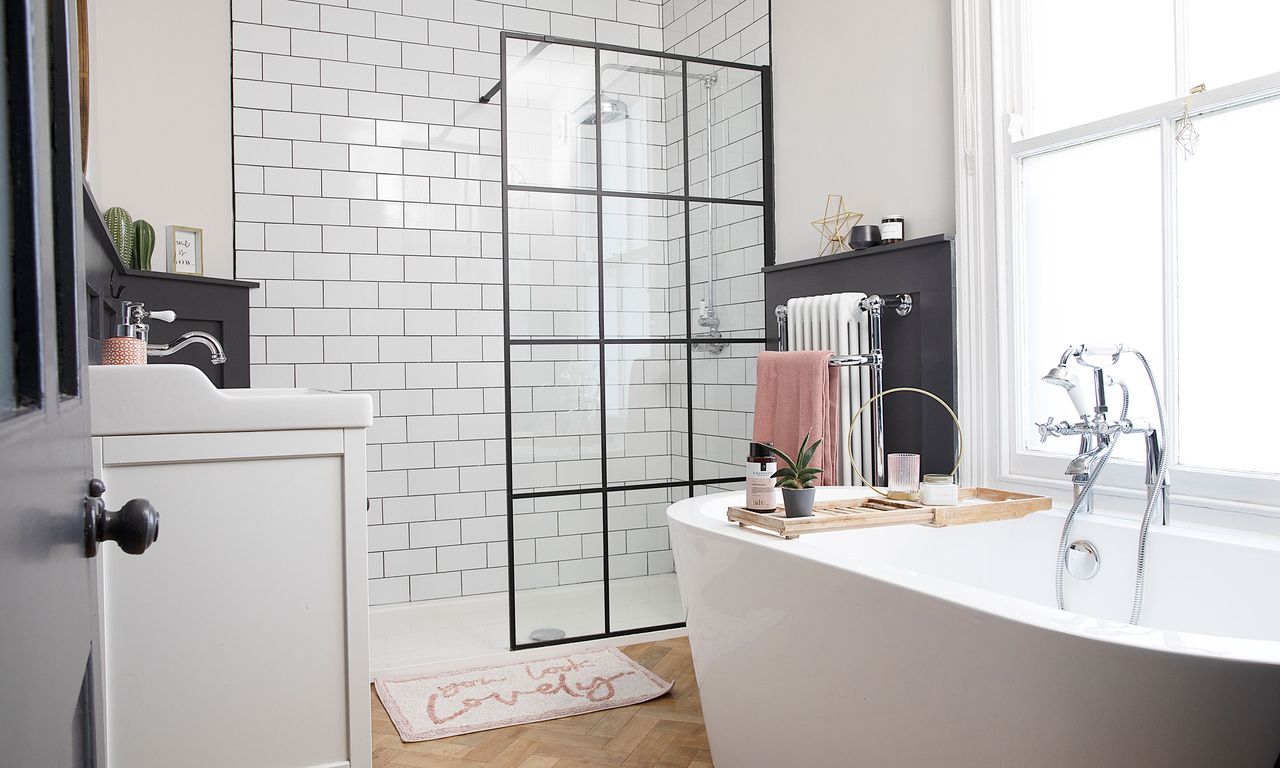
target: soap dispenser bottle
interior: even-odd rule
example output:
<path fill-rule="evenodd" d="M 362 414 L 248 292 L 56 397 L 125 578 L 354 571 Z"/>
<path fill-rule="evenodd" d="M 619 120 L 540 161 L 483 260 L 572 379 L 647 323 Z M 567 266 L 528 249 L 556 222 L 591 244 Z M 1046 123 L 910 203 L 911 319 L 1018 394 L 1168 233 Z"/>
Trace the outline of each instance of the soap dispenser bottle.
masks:
<path fill-rule="evenodd" d="M 147 349 L 149 328 L 146 321 L 152 319 L 170 323 L 177 317 L 172 310 L 150 312 L 142 303 L 125 301 L 121 303 L 121 318 L 124 322 L 116 325 L 113 336 L 104 341 L 102 349 L 102 365 L 145 365 L 147 361 Z"/>
<path fill-rule="evenodd" d="M 778 504 L 778 492 L 773 476 L 777 469 L 777 461 L 771 449 L 771 445 L 752 442 L 746 468 L 746 507 L 753 512 L 772 513 L 776 511 Z"/>

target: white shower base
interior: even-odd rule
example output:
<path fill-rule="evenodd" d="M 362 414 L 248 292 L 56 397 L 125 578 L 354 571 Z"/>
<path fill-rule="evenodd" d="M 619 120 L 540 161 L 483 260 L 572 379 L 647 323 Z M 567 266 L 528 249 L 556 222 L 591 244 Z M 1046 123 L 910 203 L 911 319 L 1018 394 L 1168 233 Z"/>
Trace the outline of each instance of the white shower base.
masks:
<path fill-rule="evenodd" d="M 509 652 L 508 594 L 501 593 L 373 607 L 370 612 L 370 644 L 371 666 L 374 673 L 403 668 Z M 558 627 L 569 636 L 600 633 L 603 628 L 604 607 L 600 582 L 586 584 L 517 591 L 517 639 L 527 643 L 529 631 L 541 627 Z M 685 615 L 675 573 L 611 580 L 612 630 L 621 630 L 683 622 Z M 637 642 L 647 638 L 623 638 L 619 642 Z M 683 634 L 684 629 L 668 634 Z"/>

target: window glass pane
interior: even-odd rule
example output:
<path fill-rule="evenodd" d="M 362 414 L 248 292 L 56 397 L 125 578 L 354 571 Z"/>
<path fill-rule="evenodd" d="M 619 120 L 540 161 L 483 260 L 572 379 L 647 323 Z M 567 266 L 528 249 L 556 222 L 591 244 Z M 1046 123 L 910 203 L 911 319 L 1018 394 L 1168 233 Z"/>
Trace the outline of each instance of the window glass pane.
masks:
<path fill-rule="evenodd" d="M 1031 134 L 1040 134 L 1175 98 L 1174 4 L 1168 0 L 1151 0 L 1051 2 L 1035 0 L 1021 4 L 1026 32 L 1023 51 L 1027 118 Z"/>
<path fill-rule="evenodd" d="M 570 188 L 596 188 L 595 54 L 593 49 L 568 45 L 554 45 L 514 39 L 508 41 L 506 67 L 508 179 L 510 184 Z"/>
<path fill-rule="evenodd" d="M 1271 0 L 1186 0 L 1186 14 L 1188 35 L 1187 56 L 1188 86 L 1203 82 L 1211 89 L 1270 73 L 1280 71 L 1280 48 L 1275 41 L 1276 32 L 1280 27 L 1280 4 Z"/>
<path fill-rule="evenodd" d="M 675 572 L 666 515 L 667 506 L 688 497 L 688 488 L 678 487 L 609 493 L 609 571 L 611 629 L 615 631 L 657 626 L 684 621 L 685 615 Z"/>
<path fill-rule="evenodd" d="M 534 642 L 533 632 L 538 629 L 560 629 L 570 638 L 605 632 L 604 610 L 603 551 L 604 524 L 601 494 L 590 494 L 514 500 L 515 635 L 518 643 Z"/>
<path fill-rule="evenodd" d="M 685 337 L 687 330 L 682 310 L 685 299 L 685 272 L 684 203 L 650 199 L 605 197 L 603 219 L 605 336 L 612 338 L 648 338 Z"/>
<path fill-rule="evenodd" d="M 1269 429 L 1257 417 L 1272 412 L 1280 367 L 1269 347 L 1276 320 L 1273 298 L 1280 289 L 1280 250 L 1274 244 L 1275 201 L 1280 189 L 1275 170 L 1280 167 L 1280 101 L 1273 101 L 1198 118 L 1194 125 L 1201 135 L 1194 156 L 1183 158 L 1179 150 L 1178 184 L 1179 328 L 1179 463 L 1205 468 L 1280 473 L 1280 461 Z"/>
<path fill-rule="evenodd" d="M 764 265 L 764 207 L 715 203 L 691 203 L 690 208 L 690 270 L 692 285 L 691 325 L 695 336 L 717 329 L 723 336 L 739 338 L 763 336 L 765 316 L 762 269 Z M 680 318 L 674 332 L 684 334 L 684 319 Z"/>
<path fill-rule="evenodd" d="M 598 488 L 601 483 L 600 441 L 601 437 L 599 348 L 591 345 L 513 345 L 511 351 L 511 459 L 513 475 L 512 490 L 518 492 Z"/>
<path fill-rule="evenodd" d="M 651 344 L 619 344 L 605 346 L 606 455 L 609 486 L 688 480 L 687 454 L 682 455 L 681 446 L 687 441 L 688 413 L 686 402 L 687 363 L 684 345 Z"/>
<path fill-rule="evenodd" d="M 764 348 L 763 343 L 744 342 L 727 344 L 718 354 L 705 345 L 693 348 L 693 451 L 695 480 L 710 480 L 743 476 L 745 458 L 749 452 L 755 403 L 756 357 Z"/>
<path fill-rule="evenodd" d="M 597 338 L 600 334 L 596 197 L 592 196 L 511 190 L 508 196 L 509 307 L 511 314 L 511 334 L 513 338 L 546 337 Z"/>
<path fill-rule="evenodd" d="M 1149 129 L 1025 159 L 1022 164 L 1022 211 L 1025 326 L 1018 384 L 1024 393 L 1018 427 L 1024 447 L 1073 455 L 1077 446 L 1073 439 L 1054 439 L 1041 446 L 1033 422 L 1050 417 L 1078 421 L 1063 390 L 1040 381 L 1068 346 L 1080 343 L 1127 343 L 1143 350 L 1159 375 L 1162 357 L 1162 243 L 1160 141 L 1158 130 Z M 1129 415 L 1155 420 L 1155 409 L 1140 365 L 1126 357 L 1113 373 L 1129 383 L 1135 395 Z M 1140 439 L 1121 439 L 1114 456 L 1141 459 L 1144 451 Z M 1120 395 L 1116 390 L 1109 401 L 1113 416 L 1119 415 Z M 1072 370 L 1086 387 L 1088 370 L 1072 364 Z"/>
<path fill-rule="evenodd" d="M 678 60 L 605 51 L 601 51 L 602 123 L 601 128 L 604 190 L 679 194 L 683 192 L 682 119 L 681 67 Z M 581 118 L 590 119 L 595 115 L 589 111 Z"/>
<path fill-rule="evenodd" d="M 757 71 L 690 62 L 688 69 L 689 151 L 690 194 L 695 196 L 752 200 L 763 200 L 763 121 L 761 76 Z"/>

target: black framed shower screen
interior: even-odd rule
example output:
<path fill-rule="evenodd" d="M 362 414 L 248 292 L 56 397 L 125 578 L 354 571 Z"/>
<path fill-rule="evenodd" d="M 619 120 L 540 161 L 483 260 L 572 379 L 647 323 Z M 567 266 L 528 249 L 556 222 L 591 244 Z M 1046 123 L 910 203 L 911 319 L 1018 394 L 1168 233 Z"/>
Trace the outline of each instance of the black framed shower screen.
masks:
<path fill-rule="evenodd" d="M 705 204 L 714 223 L 714 205 L 758 209 L 763 236 L 762 267 L 774 264 L 772 98 L 769 66 L 737 63 L 564 38 L 504 31 L 500 35 L 500 82 L 481 101 L 499 93 L 501 129 L 501 199 L 508 614 L 510 649 L 515 650 L 683 627 L 684 620 L 620 628 L 613 622 L 610 587 L 610 497 L 623 492 L 677 489 L 691 497 L 708 488 L 745 481 L 742 475 L 703 477 L 695 455 L 694 352 L 709 341 L 694 334 L 691 207 Z M 593 497 L 599 499 L 603 630 L 568 635 L 562 639 L 537 641 L 521 637 L 516 606 L 520 589 L 517 550 L 517 505 L 547 499 L 580 500 Z M 570 196 L 593 209 L 575 213 L 595 219 L 595 321 L 592 334 L 560 335 L 513 332 L 512 193 L 527 196 Z M 597 365 L 599 458 L 598 482 L 561 484 L 540 488 L 516 483 L 515 443 L 529 436 L 516 434 L 513 424 L 513 363 L 530 361 L 536 349 L 564 360 Z M 580 122 L 593 128 L 594 184 L 581 182 L 589 173 L 580 170 L 578 184 L 513 182 L 510 121 L 512 78 L 549 46 L 567 46 L 590 59 L 595 80 L 585 109 L 594 101 L 594 123 Z M 683 276 L 683 328 L 673 322 L 665 335 L 612 334 L 607 327 L 605 209 L 613 201 L 647 201 L 678 210 L 673 217 L 683 220 L 680 264 L 666 264 Z M 680 425 L 685 456 L 670 453 L 671 464 L 683 463 L 683 477 L 647 482 L 610 479 L 608 373 L 610 350 L 630 345 L 650 345 L 683 353 L 683 358 L 666 358 L 673 367 L 683 362 L 684 405 L 672 407 L 671 430 L 676 430 L 675 410 L 684 410 Z M 607 98 L 603 88 L 602 69 L 627 67 L 601 62 L 605 55 L 635 57 L 660 63 L 679 84 L 678 140 L 670 144 L 678 149 L 679 167 L 664 169 L 680 181 L 678 192 L 608 188 L 604 179 L 603 106 Z M 689 71 L 691 67 L 759 77 L 760 176 L 758 197 L 715 197 L 715 173 L 708 169 L 705 195 L 691 194 L 689 96 L 691 84 L 707 78 Z M 764 348 L 763 311 L 759 333 L 728 333 L 716 340 L 731 351 Z M 705 141 L 708 163 L 713 162 L 711 111 L 708 107 Z M 716 250 L 714 225 L 708 228 L 708 270 Z M 524 56 L 512 65 L 512 45 L 524 48 Z M 564 131 L 570 133 L 570 115 L 565 115 Z M 745 453 L 737 461 L 738 468 L 745 462 Z M 704 98 L 712 99 L 710 85 Z"/>

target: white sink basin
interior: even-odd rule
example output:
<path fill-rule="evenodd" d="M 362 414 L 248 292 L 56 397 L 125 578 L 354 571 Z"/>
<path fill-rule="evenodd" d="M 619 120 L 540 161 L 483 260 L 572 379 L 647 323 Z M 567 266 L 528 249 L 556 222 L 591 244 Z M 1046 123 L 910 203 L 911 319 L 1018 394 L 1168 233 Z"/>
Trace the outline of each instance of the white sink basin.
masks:
<path fill-rule="evenodd" d="M 202 372 L 192 366 L 159 364 L 132 366 L 89 366 L 89 402 L 92 434 L 96 436 L 369 427 L 372 419 L 372 401 L 366 394 L 338 393 L 307 389 L 216 389 Z"/>

